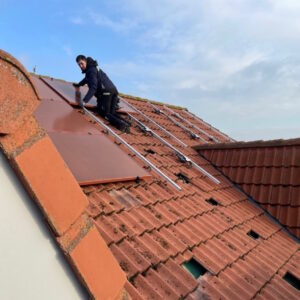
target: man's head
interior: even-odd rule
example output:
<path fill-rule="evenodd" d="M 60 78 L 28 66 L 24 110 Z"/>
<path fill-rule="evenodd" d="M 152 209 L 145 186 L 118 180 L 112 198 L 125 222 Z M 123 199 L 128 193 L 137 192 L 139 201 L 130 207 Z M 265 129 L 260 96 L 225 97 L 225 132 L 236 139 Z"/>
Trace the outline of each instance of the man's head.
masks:
<path fill-rule="evenodd" d="M 87 62 L 87 60 L 85 56 L 83 55 L 79 55 L 76 57 L 76 61 L 78 65 L 83 72 L 86 70 Z"/>

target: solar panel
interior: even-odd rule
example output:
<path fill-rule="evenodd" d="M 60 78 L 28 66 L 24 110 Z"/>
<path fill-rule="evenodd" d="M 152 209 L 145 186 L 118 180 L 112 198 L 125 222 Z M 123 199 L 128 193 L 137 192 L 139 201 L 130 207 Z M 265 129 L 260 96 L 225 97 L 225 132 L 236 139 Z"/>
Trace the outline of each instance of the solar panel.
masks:
<path fill-rule="evenodd" d="M 59 80 L 58 80 L 51 78 L 42 77 L 41 79 L 48 85 L 53 89 L 67 101 L 72 105 L 77 105 L 76 98 L 76 91 L 72 83 Z M 95 107 L 97 104 L 97 100 L 94 96 L 92 98 L 86 106 L 89 107 Z M 87 87 L 81 87 L 80 90 L 83 95 L 85 95 L 85 91 L 86 93 L 88 89 Z"/>
<path fill-rule="evenodd" d="M 80 185 L 85 185 L 132 180 L 141 179 L 150 179 L 151 175 L 141 167 L 103 134 L 97 135 L 78 134 L 62 132 L 50 132 L 49 135 L 64 160 Z"/>
<path fill-rule="evenodd" d="M 47 85 L 39 78 L 31 75 L 31 78 L 39 94 L 42 99 L 62 100 L 60 96 Z"/>
<path fill-rule="evenodd" d="M 49 86 L 53 89 L 72 105 L 77 105 L 76 97 L 77 97 L 75 88 L 72 84 L 72 83 L 59 80 L 58 80 L 51 78 L 42 77 L 41 79 Z M 134 112 L 120 97 L 119 107 L 118 112 L 122 113 L 133 112 Z M 84 106 L 89 107 L 96 107 L 97 105 L 97 101 L 96 97 L 93 96 L 89 102 Z M 85 96 L 88 91 L 88 87 L 86 86 L 82 86 L 79 90 L 82 99 Z"/>
<path fill-rule="evenodd" d="M 42 100 L 41 103 L 35 112 L 35 116 L 41 126 L 48 132 L 67 132 L 91 134 L 100 134 L 101 132 L 92 124 L 85 119 L 80 111 L 74 109 L 68 104 L 62 100 Z"/>

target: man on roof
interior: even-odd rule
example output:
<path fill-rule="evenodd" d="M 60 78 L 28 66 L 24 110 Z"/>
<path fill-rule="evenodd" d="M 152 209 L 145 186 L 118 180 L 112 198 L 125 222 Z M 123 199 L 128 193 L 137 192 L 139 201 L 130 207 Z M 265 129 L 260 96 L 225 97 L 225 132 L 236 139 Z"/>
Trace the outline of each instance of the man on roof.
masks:
<path fill-rule="evenodd" d="M 81 70 L 85 74 L 85 78 L 78 83 L 74 83 L 73 86 L 77 88 L 86 84 L 87 84 L 89 89 L 87 93 L 83 99 L 83 103 L 79 103 L 82 107 L 84 103 L 88 103 L 94 95 L 97 99 L 97 110 L 100 115 L 105 118 L 114 126 L 120 130 L 125 132 L 129 132 L 130 124 L 123 119 L 116 111 L 118 104 L 119 100 L 118 95 L 118 91 L 114 84 L 109 78 L 99 67 L 97 61 L 96 61 L 90 57 L 86 57 L 83 55 L 79 55 L 76 57 L 76 61 Z"/>

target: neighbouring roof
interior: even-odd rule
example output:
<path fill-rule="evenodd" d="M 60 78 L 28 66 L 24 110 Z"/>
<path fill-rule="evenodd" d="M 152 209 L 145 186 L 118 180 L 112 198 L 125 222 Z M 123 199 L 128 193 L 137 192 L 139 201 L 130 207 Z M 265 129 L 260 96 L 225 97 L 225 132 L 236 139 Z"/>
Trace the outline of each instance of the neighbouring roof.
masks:
<path fill-rule="evenodd" d="M 241 188 L 265 209 L 293 234 L 300 239 L 300 139 L 260 141 L 238 143 L 224 144 L 196 147 L 200 154 L 210 161 L 220 170 L 234 182 L 238 184 Z"/>
<path fill-rule="evenodd" d="M 200 156 L 192 147 L 201 144 L 227 142 L 230 138 L 184 110 L 173 108 L 172 117 L 200 136 L 192 140 L 190 135 L 164 115 L 156 113 L 147 102 L 124 96 L 129 103 L 169 131 L 186 144 L 186 148 L 137 113 L 133 115 L 141 121 L 218 180 L 219 185 L 198 170 L 180 162 L 172 150 L 149 133 L 145 134 L 133 122 L 130 135 L 113 128 L 116 133 L 180 186 L 182 191 L 177 190 L 145 165 L 122 144 L 111 137 L 123 152 L 152 175 L 151 179 L 105 183 L 79 187 L 69 169 L 61 163 L 61 158 L 47 133 L 39 128 L 33 116 L 19 132 L 0 138 L 0 144 L 27 188 L 42 209 L 55 233 L 55 237 L 79 277 L 87 287 L 91 295 L 96 298 L 129 297 L 133 299 L 214 299 L 218 298 L 227 299 L 276 298 L 299 299 L 298 281 L 300 277 L 300 257 L 299 244 L 289 236 L 281 226 L 274 222 L 239 189 L 208 161 Z M 83 119 L 93 125 L 102 135 L 106 132 L 86 115 L 82 115 Z M 39 91 L 43 101 L 50 101 L 44 93 L 50 86 L 44 85 Z M 175 116 L 176 112 L 195 126 L 188 125 Z M 169 114 L 162 105 L 156 104 L 159 109 Z M 67 100 L 52 89 L 61 101 Z M 62 178 L 57 179 L 54 174 L 62 174 Z M 120 295 L 120 290 L 124 285 L 125 289 Z M 76 193 L 70 198 L 69 192 Z M 40 160 L 42 165 L 35 166 Z M 39 84 L 45 83 L 39 78 Z M 118 268 L 114 262 L 114 258 L 118 263 Z M 62 195 L 68 196 L 66 201 Z"/>

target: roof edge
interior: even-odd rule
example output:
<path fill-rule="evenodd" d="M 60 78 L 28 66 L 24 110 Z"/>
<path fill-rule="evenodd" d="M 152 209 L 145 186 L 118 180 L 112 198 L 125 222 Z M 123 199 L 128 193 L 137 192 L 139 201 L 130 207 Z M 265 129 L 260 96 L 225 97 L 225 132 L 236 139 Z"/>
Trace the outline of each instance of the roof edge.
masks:
<path fill-rule="evenodd" d="M 136 96 L 129 95 L 121 93 L 119 93 L 121 97 L 123 97 L 139 101 L 144 102 L 150 102 L 157 105 L 165 105 L 170 108 L 181 109 L 179 110 L 184 110 L 188 111 L 188 109 L 184 107 L 174 105 L 170 104 L 155 100 L 147 99 L 148 98 L 143 98 Z"/>
<path fill-rule="evenodd" d="M 10 54 L 0 48 L 0 59 L 10 64 L 20 71 L 23 74 L 30 84 L 38 100 L 41 100 L 41 98 L 38 92 L 29 75 L 30 74 L 20 62 Z"/>
<path fill-rule="evenodd" d="M 219 144 L 203 145 L 199 145 L 192 147 L 196 150 L 205 150 L 226 149 L 236 149 L 257 148 L 276 147 L 280 147 L 291 146 L 300 145 L 300 138 L 295 138 L 293 139 L 281 139 L 269 140 L 265 141 L 263 140 L 259 140 L 247 142 L 243 142 L 223 143 Z"/>

